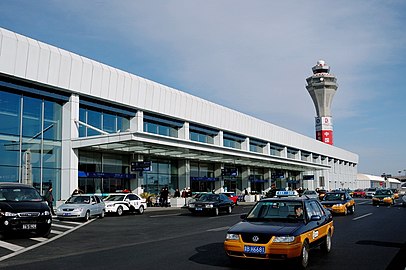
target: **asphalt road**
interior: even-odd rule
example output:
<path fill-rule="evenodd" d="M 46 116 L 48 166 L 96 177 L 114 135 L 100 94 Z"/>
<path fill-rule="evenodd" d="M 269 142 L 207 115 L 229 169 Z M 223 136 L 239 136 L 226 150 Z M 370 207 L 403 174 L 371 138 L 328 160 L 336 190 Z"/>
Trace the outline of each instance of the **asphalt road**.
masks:
<path fill-rule="evenodd" d="M 217 217 L 203 216 L 192 216 L 186 210 L 169 208 L 163 210 L 156 208 L 148 210 L 142 215 L 128 215 L 120 217 L 110 216 L 84 225 L 61 237 L 54 237 L 35 248 L 24 250 L 22 252 L 0 262 L 0 269 L 110 269 L 163 269 L 167 270 L 176 269 L 253 269 L 253 265 L 247 263 L 237 267 L 231 265 L 223 250 L 223 241 L 227 229 L 240 220 L 239 215 L 248 211 L 251 206 L 241 205 L 236 207 L 231 215 L 223 214 Z M 357 200 L 356 214 L 345 216 L 334 216 L 335 232 L 333 239 L 333 247 L 330 254 L 324 255 L 317 249 L 311 251 L 308 269 L 389 269 L 406 269 L 406 209 L 398 206 L 372 206 L 369 200 Z M 255 263 L 257 269 L 296 269 L 292 265 L 280 260 L 269 264 Z"/>

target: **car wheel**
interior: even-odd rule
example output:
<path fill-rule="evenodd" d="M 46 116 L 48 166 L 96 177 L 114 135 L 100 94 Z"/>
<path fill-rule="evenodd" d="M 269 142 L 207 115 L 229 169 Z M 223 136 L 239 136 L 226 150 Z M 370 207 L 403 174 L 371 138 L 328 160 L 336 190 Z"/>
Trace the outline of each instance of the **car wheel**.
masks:
<path fill-rule="evenodd" d="M 117 209 L 117 215 L 119 216 L 123 215 L 123 209 L 120 205 Z"/>
<path fill-rule="evenodd" d="M 214 215 L 217 216 L 219 215 L 219 208 L 214 208 Z"/>
<path fill-rule="evenodd" d="M 140 206 L 138 210 L 138 214 L 143 214 L 144 212 L 144 207 L 142 206 Z"/>
<path fill-rule="evenodd" d="M 303 244 L 301 254 L 299 258 L 298 259 L 298 265 L 300 269 L 303 269 L 307 267 L 309 260 L 309 246 L 306 240 Z"/>
<path fill-rule="evenodd" d="M 84 220 L 85 221 L 91 220 L 90 219 L 90 211 L 88 211 L 85 213 Z"/>
<path fill-rule="evenodd" d="M 50 227 L 48 228 L 47 228 L 43 230 L 38 231 L 37 234 L 39 237 L 43 237 L 47 238 L 49 235 L 51 231 L 51 227 Z"/>
<path fill-rule="evenodd" d="M 331 239 L 331 235 L 330 231 L 329 231 L 326 236 L 324 240 L 324 241 L 321 246 L 321 250 L 325 253 L 329 253 L 331 250 L 332 244 Z"/>
<path fill-rule="evenodd" d="M 348 215 L 349 210 L 347 209 L 349 208 L 345 207 L 344 214 L 345 216 Z"/>
<path fill-rule="evenodd" d="M 355 205 L 352 205 L 350 209 L 350 213 L 353 214 L 355 213 Z"/>
<path fill-rule="evenodd" d="M 227 214 L 231 214 L 232 212 L 232 207 L 230 206 L 228 206 L 227 210 Z"/>
<path fill-rule="evenodd" d="M 104 218 L 105 216 L 105 210 L 103 209 L 100 215 L 100 218 Z"/>

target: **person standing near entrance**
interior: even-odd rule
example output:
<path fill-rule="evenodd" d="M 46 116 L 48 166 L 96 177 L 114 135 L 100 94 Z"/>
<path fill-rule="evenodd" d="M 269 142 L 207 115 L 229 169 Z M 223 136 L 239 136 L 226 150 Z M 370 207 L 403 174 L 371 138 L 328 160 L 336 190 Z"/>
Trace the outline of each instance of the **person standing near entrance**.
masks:
<path fill-rule="evenodd" d="M 50 185 L 44 196 L 44 198 L 46 201 L 51 211 L 52 215 L 56 215 L 55 214 L 53 207 L 53 203 L 54 199 L 52 193 L 52 185 Z"/>

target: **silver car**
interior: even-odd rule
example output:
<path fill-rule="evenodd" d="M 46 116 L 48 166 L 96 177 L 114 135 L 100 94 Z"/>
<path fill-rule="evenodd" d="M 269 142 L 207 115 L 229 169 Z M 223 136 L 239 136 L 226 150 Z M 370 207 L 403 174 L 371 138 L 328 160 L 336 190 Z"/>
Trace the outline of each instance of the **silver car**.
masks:
<path fill-rule="evenodd" d="M 319 195 L 318 194 L 315 190 L 305 190 L 302 195 L 303 196 L 308 196 L 306 197 L 311 198 L 318 199 Z"/>
<path fill-rule="evenodd" d="M 79 195 L 73 195 L 61 205 L 57 209 L 56 214 L 58 219 L 82 219 L 88 221 L 92 217 L 98 216 L 102 219 L 105 215 L 105 204 L 101 198 L 94 195 L 90 195 L 83 194 Z"/>

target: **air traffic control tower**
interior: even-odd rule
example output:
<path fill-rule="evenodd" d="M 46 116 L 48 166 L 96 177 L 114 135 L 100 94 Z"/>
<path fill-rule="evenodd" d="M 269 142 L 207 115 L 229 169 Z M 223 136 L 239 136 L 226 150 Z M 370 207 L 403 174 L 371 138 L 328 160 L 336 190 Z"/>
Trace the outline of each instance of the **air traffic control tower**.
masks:
<path fill-rule="evenodd" d="M 330 74 L 330 68 L 323 60 L 319 60 L 316 65 L 312 68 L 313 74 L 312 76 L 306 79 L 307 83 L 306 89 L 307 89 L 314 103 L 317 115 L 315 119 L 316 139 L 323 142 L 328 144 L 333 145 L 333 126 L 332 121 L 331 108 L 332 100 L 336 91 L 338 87 L 337 81 L 334 75 Z"/>

